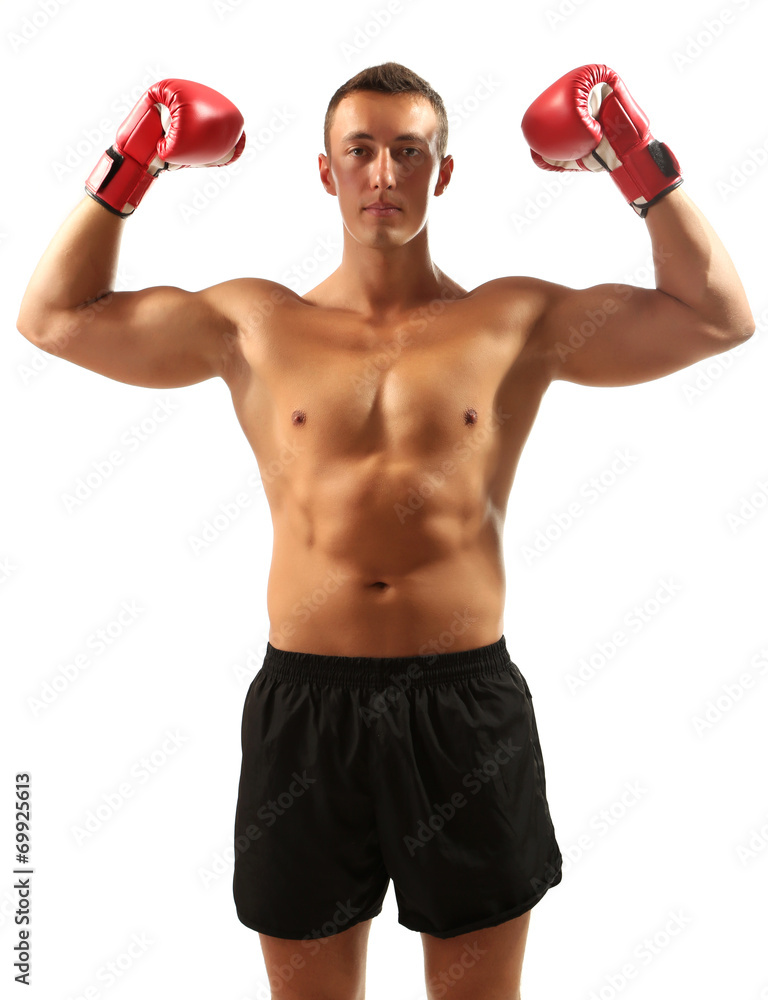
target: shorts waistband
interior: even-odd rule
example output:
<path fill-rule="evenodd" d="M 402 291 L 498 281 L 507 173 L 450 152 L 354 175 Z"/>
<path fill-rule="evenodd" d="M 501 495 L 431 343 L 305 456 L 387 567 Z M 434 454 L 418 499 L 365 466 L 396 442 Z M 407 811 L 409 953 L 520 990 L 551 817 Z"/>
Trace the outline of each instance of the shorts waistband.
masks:
<path fill-rule="evenodd" d="M 457 681 L 499 672 L 515 666 L 510 659 L 504 634 L 495 642 L 485 646 L 465 650 L 421 655 L 389 657 L 347 656 L 283 650 L 273 647 L 268 641 L 262 670 L 274 679 L 351 687 L 379 687 L 390 683 L 398 677 L 408 680 L 410 687 L 442 681 Z"/>

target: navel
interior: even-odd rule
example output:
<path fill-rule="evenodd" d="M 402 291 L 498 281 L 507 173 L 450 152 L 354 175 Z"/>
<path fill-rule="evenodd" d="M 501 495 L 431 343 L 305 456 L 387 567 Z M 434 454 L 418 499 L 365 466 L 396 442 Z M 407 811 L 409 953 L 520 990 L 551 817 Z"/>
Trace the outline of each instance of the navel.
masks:
<path fill-rule="evenodd" d="M 476 410 L 472 408 L 467 408 L 464 412 L 464 421 L 467 425 L 476 423 L 478 418 Z"/>
<path fill-rule="evenodd" d="M 301 425 L 305 423 L 306 419 L 306 413 L 302 410 L 298 409 L 293 411 L 291 417 L 293 425 Z"/>

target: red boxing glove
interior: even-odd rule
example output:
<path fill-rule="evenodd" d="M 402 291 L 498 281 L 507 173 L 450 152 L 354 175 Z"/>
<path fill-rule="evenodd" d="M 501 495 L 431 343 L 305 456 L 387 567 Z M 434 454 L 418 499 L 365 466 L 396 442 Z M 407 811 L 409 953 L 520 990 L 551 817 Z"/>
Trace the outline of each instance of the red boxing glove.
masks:
<path fill-rule="evenodd" d="M 133 212 L 160 171 L 191 166 L 212 166 L 233 163 L 241 154 L 245 144 L 242 116 L 234 104 L 212 88 L 188 80 L 166 79 L 156 83 L 142 96 L 118 130 L 115 142 L 103 155 L 85 182 L 85 191 L 107 209 L 124 218 Z"/>
<path fill-rule="evenodd" d="M 604 65 L 586 65 L 577 68 L 561 77 L 535 100 L 523 117 L 522 130 L 536 165 L 547 170 L 607 170 L 628 202 L 641 217 L 645 217 L 650 206 L 682 183 L 679 162 L 665 144 L 654 139 L 650 132 L 648 119 L 635 102 L 616 73 Z"/>

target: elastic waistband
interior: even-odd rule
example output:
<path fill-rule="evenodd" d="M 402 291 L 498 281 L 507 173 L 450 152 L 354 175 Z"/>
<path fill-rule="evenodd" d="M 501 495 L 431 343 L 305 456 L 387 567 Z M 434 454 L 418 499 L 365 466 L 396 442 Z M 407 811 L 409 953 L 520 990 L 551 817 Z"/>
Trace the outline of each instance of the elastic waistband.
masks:
<path fill-rule="evenodd" d="M 495 643 L 472 649 L 422 655 L 387 657 L 347 656 L 288 651 L 273 647 L 268 641 L 262 670 L 274 679 L 353 687 L 379 687 L 388 685 L 397 678 L 405 679 L 411 687 L 443 681 L 458 681 L 506 670 L 512 665 L 507 648 L 504 634 Z"/>

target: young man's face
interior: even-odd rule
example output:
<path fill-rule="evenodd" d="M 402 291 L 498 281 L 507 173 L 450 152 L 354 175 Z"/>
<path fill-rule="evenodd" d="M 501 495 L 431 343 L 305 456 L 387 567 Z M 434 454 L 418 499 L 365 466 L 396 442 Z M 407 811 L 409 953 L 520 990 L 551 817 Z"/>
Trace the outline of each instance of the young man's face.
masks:
<path fill-rule="evenodd" d="M 436 146 L 437 119 L 433 108 L 426 98 L 414 93 L 395 94 L 362 91 L 349 94 L 338 105 L 330 132 L 330 157 L 319 154 L 320 176 L 328 193 L 338 196 L 344 226 L 354 238 L 367 246 L 382 249 L 404 245 L 420 232 L 426 222 L 431 196 L 441 194 L 450 179 L 453 163 L 449 155 L 438 161 Z M 374 207 L 380 201 L 395 205 L 395 210 L 381 211 Z"/>

